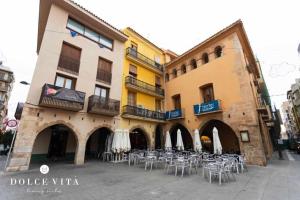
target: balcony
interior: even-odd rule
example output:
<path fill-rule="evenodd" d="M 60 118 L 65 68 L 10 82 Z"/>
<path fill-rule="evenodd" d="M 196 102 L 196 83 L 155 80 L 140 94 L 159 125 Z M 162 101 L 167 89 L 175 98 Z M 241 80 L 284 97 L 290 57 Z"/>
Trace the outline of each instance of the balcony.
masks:
<path fill-rule="evenodd" d="M 163 67 L 162 65 L 147 57 L 133 49 L 129 47 L 126 50 L 126 54 L 127 58 L 136 63 L 142 65 L 148 69 L 159 74 L 162 74 L 163 72 Z"/>
<path fill-rule="evenodd" d="M 158 98 L 164 98 L 164 90 L 160 88 L 156 87 L 155 86 L 144 82 L 133 77 L 129 76 L 128 75 L 125 79 L 125 83 L 126 87 L 132 90 L 140 92 L 154 96 Z"/>
<path fill-rule="evenodd" d="M 119 114 L 120 112 L 120 101 L 112 99 L 108 99 L 95 95 L 93 95 L 89 97 L 88 105 L 88 109 L 87 112 L 90 113 L 103 115 L 110 116 L 115 116 Z"/>
<path fill-rule="evenodd" d="M 16 109 L 14 117 L 16 118 L 14 119 L 20 120 L 21 118 L 22 113 L 23 111 L 24 103 L 19 102 Z"/>
<path fill-rule="evenodd" d="M 5 72 L 0 72 L 0 81 L 6 82 L 9 83 L 13 82 L 14 79 L 12 74 Z"/>
<path fill-rule="evenodd" d="M 127 118 L 134 119 L 138 119 L 142 120 L 158 122 L 163 123 L 165 122 L 165 113 L 156 111 L 149 110 L 144 108 L 136 107 L 137 106 L 124 105 L 123 108 L 122 117 Z"/>
<path fill-rule="evenodd" d="M 98 80 L 96 81 L 104 82 L 108 84 L 111 84 L 112 74 L 113 73 L 104 70 L 98 69 L 96 79 Z"/>
<path fill-rule="evenodd" d="M 78 75 L 79 72 L 80 60 L 72 58 L 72 57 L 67 56 L 63 55 L 60 55 L 58 66 L 58 70 L 64 71 L 70 73 L 77 75 Z"/>
<path fill-rule="evenodd" d="M 171 111 L 167 111 L 166 114 L 166 120 L 167 120 L 183 119 L 184 118 L 184 114 L 183 109 L 175 109 Z"/>
<path fill-rule="evenodd" d="M 264 121 L 268 121 L 272 120 L 271 110 L 269 105 L 267 104 L 266 103 L 264 99 L 260 97 L 258 97 L 257 100 L 258 104 L 257 111 L 261 114 L 262 118 Z"/>
<path fill-rule="evenodd" d="M 197 104 L 196 104 L 192 107 L 194 107 L 194 114 L 198 116 L 201 115 L 212 113 L 222 112 L 221 103 L 221 101 L 219 100 L 213 100 L 205 103 Z"/>
<path fill-rule="evenodd" d="M 7 92 L 11 91 L 10 90 L 10 85 L 7 83 L 3 83 L 1 84 L 0 82 L 0 91 Z"/>
<path fill-rule="evenodd" d="M 63 88 L 48 84 L 45 84 L 42 89 L 42 91 L 39 104 L 41 106 L 47 107 L 56 108 L 73 111 L 78 111 L 83 109 L 85 97 L 85 93 L 70 89 Z"/>

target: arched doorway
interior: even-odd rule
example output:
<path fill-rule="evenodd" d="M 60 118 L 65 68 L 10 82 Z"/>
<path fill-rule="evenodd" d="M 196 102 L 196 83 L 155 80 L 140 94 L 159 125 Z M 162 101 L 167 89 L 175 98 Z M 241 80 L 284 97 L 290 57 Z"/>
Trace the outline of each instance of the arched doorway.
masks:
<path fill-rule="evenodd" d="M 222 147 L 222 153 L 235 153 L 240 154 L 240 150 L 239 143 L 238 139 L 234 131 L 230 126 L 223 122 L 219 120 L 210 120 L 203 125 L 200 130 L 200 136 L 203 148 L 204 151 L 208 151 L 212 153 L 213 151 L 213 136 L 212 131 L 215 126 L 218 130 L 218 132 L 220 140 Z"/>
<path fill-rule="evenodd" d="M 185 150 L 189 150 L 193 149 L 193 140 L 188 130 L 182 125 L 178 123 L 172 126 L 170 130 L 171 141 L 173 149 L 176 148 L 177 138 L 177 130 L 180 129 L 184 146 Z"/>
<path fill-rule="evenodd" d="M 103 154 L 103 152 L 110 151 L 111 147 L 112 139 L 113 135 L 111 130 L 105 127 L 102 127 L 93 132 L 89 137 L 86 144 L 85 156 L 85 160 L 97 159 L 101 159 Z"/>
<path fill-rule="evenodd" d="M 31 163 L 49 163 L 53 162 L 74 163 L 75 155 L 78 143 L 78 140 L 74 132 L 70 128 L 66 126 L 61 124 L 57 124 L 46 128 L 39 133 L 36 138 L 33 147 L 31 158 Z"/>
<path fill-rule="evenodd" d="M 163 129 L 161 125 L 157 125 L 155 131 L 155 149 L 162 149 L 163 147 L 163 141 L 162 143 L 163 135 Z"/>
<path fill-rule="evenodd" d="M 130 139 L 131 145 L 131 149 L 146 150 L 148 146 L 147 142 L 147 138 L 146 134 L 142 129 L 138 128 L 134 129 L 130 132 Z"/>

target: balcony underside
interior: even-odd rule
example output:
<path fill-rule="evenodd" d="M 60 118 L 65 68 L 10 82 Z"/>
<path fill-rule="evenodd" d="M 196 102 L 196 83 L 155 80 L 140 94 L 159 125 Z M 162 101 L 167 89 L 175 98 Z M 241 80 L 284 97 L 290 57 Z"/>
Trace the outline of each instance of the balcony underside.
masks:
<path fill-rule="evenodd" d="M 154 66 L 151 65 L 129 54 L 127 54 L 127 57 L 128 59 L 136 64 L 141 65 L 149 70 L 158 74 L 161 75 L 163 74 L 163 72 Z"/>
<path fill-rule="evenodd" d="M 83 109 L 83 105 L 79 103 L 75 102 L 66 101 L 64 100 L 56 99 L 49 97 L 43 96 L 39 104 L 41 106 L 53 108 L 63 109 L 66 110 L 75 111 L 79 111 Z"/>
<path fill-rule="evenodd" d="M 162 120 L 150 118 L 138 116 L 126 113 L 123 113 L 122 116 L 124 118 L 130 119 L 134 119 L 143 121 L 154 122 L 162 123 L 166 123 L 166 121 L 164 120 Z"/>
<path fill-rule="evenodd" d="M 88 111 L 88 113 L 95 114 L 110 116 L 112 117 L 115 116 L 119 115 L 119 112 L 110 110 L 108 109 L 100 108 L 96 106 L 91 107 Z"/>
<path fill-rule="evenodd" d="M 139 87 L 130 83 L 127 83 L 125 84 L 127 88 L 133 91 L 139 92 L 143 92 L 142 93 L 150 95 L 160 99 L 162 99 L 165 97 L 162 95 L 158 94 L 153 91 L 148 90 L 144 88 Z"/>

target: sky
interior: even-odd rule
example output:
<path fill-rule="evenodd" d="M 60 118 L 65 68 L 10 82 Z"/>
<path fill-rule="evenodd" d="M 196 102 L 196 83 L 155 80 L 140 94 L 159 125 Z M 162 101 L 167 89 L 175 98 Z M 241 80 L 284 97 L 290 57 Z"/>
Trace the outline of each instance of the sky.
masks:
<path fill-rule="evenodd" d="M 149 1 L 133 0 L 74 0 L 76 2 L 119 29 L 130 26 L 161 48 L 168 49 L 180 54 L 186 51 L 215 33 L 239 19 L 243 21 L 245 29 L 256 57 L 260 60 L 263 73 L 273 104 L 280 108 L 282 102 L 286 100 L 286 93 L 295 79 L 300 77 L 300 56 L 297 51 L 300 40 L 300 30 L 299 21 L 300 17 L 299 4 L 294 0 L 288 0 L 282 1 L 278 0 L 272 1 L 242 0 L 244 1 L 230 0 L 223 1 L 217 0 L 202 1 L 194 0 L 153 0 Z M 35 67 L 37 56 L 36 51 L 39 5 L 39 0 L 0 0 L 0 60 L 3 60 L 4 64 L 13 70 L 16 78 L 8 107 L 8 117 L 13 117 L 17 103 L 26 101 L 29 86 L 20 84 L 19 81 L 26 81 L 30 83 Z"/>

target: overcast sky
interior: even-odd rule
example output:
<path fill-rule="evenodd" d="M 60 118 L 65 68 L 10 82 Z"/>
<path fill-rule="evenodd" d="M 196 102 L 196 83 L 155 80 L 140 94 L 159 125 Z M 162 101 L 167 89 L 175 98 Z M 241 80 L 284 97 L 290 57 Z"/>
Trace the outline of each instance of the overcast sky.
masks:
<path fill-rule="evenodd" d="M 300 57 L 296 51 L 300 42 L 300 20 L 299 4 L 294 0 L 277 1 L 262 1 L 246 0 L 240 1 L 228 0 L 224 1 L 216 0 L 203 1 L 191 0 L 153 0 L 149 1 L 133 0 L 100 0 L 74 0 L 117 28 L 121 29 L 129 26 L 162 48 L 170 49 L 180 54 L 189 49 L 238 19 L 242 19 L 253 50 L 261 62 L 263 72 L 273 103 L 280 107 L 282 101 L 286 100 L 286 92 L 297 77 L 300 77 Z M 29 86 L 19 84 L 20 80 L 31 81 L 37 57 L 36 50 L 39 0 L 33 0 L 1 0 L 0 5 L 0 56 L 3 60 L 5 65 L 10 67 L 15 72 L 16 80 L 9 104 L 9 116 L 13 117 L 17 102 L 25 102 Z"/>

